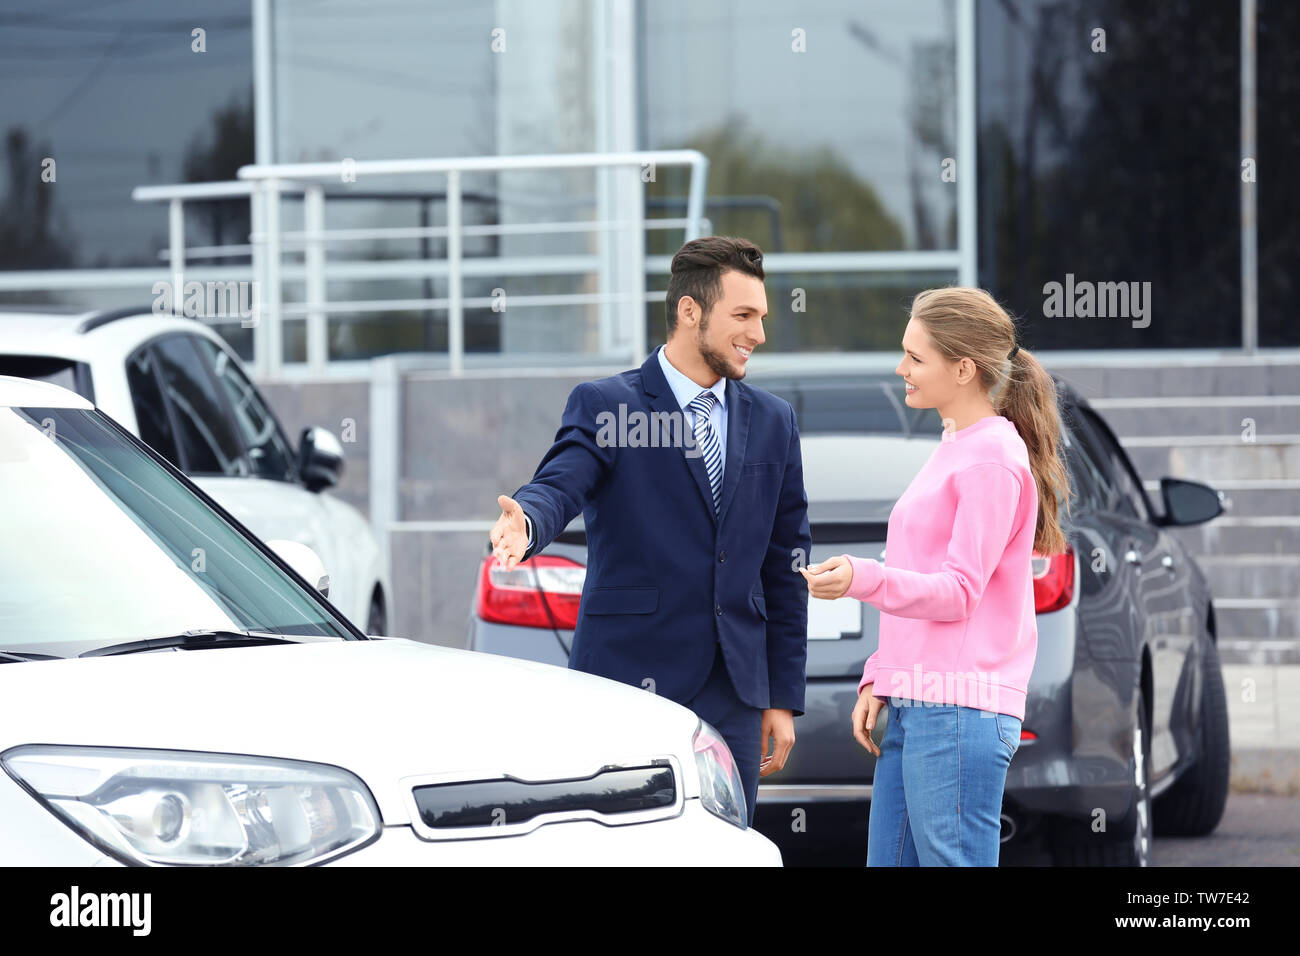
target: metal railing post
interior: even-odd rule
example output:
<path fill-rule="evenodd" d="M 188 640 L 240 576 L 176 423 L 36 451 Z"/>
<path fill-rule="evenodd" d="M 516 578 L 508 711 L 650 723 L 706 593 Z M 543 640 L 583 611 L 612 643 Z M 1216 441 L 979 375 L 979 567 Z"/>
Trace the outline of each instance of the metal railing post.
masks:
<path fill-rule="evenodd" d="M 252 276 L 254 281 L 254 309 L 252 331 L 254 372 L 259 378 L 265 375 L 267 350 L 266 341 L 268 328 L 265 318 L 268 310 L 266 272 L 265 223 L 265 183 L 254 182 L 250 197 L 250 223 L 251 229 L 249 239 Z"/>
<path fill-rule="evenodd" d="M 271 176 L 265 182 L 264 212 L 265 230 L 266 307 L 259 324 L 265 327 L 263 341 L 265 352 L 264 375 L 273 378 L 280 376 L 283 359 L 283 343 L 281 261 L 282 250 L 280 220 L 280 180 Z"/>
<path fill-rule="evenodd" d="M 701 237 L 705 206 L 705 198 L 708 162 L 702 154 L 692 159 L 690 166 L 690 178 L 686 216 L 688 223 L 685 232 L 686 241 Z"/>
<path fill-rule="evenodd" d="M 631 269 L 629 299 L 626 309 L 621 311 L 631 328 L 632 364 L 639 367 L 647 356 L 647 311 L 645 298 L 646 278 L 645 234 L 644 223 L 644 198 L 646 187 L 637 168 L 632 168 L 623 173 L 631 182 L 629 192 L 637 198 L 632 209 L 633 223 L 629 228 L 627 252 Z"/>
<path fill-rule="evenodd" d="M 172 313 L 178 315 L 183 314 L 184 289 L 185 247 L 183 199 L 176 197 L 169 200 L 169 256 L 172 273 Z"/>
<path fill-rule="evenodd" d="M 462 277 L 462 188 L 459 170 L 454 169 L 447 172 L 448 286 L 448 354 L 451 374 L 459 376 L 463 373 L 463 300 Z"/>
<path fill-rule="evenodd" d="M 308 368 L 315 373 L 324 373 L 328 359 L 328 333 L 326 312 L 320 307 L 326 302 L 325 263 L 325 252 L 323 239 L 324 223 L 324 186 L 318 183 L 307 185 L 304 191 L 304 230 L 306 234 L 304 252 L 305 278 L 305 295 L 309 310 L 306 315 L 306 346 Z"/>
<path fill-rule="evenodd" d="M 397 357 L 389 355 L 371 360 L 369 394 L 370 414 L 370 468 L 369 481 L 370 523 L 378 536 L 385 567 L 392 567 L 392 526 L 401 519 L 400 493 L 402 432 L 401 401 L 402 377 Z M 391 625 L 396 619 L 397 593 L 388 596 L 388 620 Z"/>
<path fill-rule="evenodd" d="M 1258 347 L 1258 230 L 1256 180 L 1258 174 L 1257 155 L 1256 50 L 1256 0 L 1240 0 L 1240 147 L 1242 159 L 1256 162 L 1255 176 L 1248 179 L 1241 170 L 1240 209 L 1242 344 L 1243 353 L 1253 355 Z"/>
<path fill-rule="evenodd" d="M 961 286 L 972 287 L 978 285 L 978 240 L 977 227 L 978 205 L 977 182 L 978 149 L 976 116 L 977 56 L 975 0 L 958 0 L 956 24 L 957 166 L 957 249 L 960 255 L 958 281 Z"/>

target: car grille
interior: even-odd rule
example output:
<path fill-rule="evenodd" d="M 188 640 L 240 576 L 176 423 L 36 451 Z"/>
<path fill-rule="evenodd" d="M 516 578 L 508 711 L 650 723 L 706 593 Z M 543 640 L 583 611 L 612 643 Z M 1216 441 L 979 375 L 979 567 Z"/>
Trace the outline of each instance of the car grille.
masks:
<path fill-rule="evenodd" d="M 428 782 L 411 787 L 414 808 L 413 827 L 425 839 L 477 838 L 514 835 L 548 823 L 587 819 L 614 826 L 676 816 L 680 812 L 683 799 L 675 762 L 665 759 L 632 766 L 606 766 L 587 776 L 535 781 L 506 776 Z"/>

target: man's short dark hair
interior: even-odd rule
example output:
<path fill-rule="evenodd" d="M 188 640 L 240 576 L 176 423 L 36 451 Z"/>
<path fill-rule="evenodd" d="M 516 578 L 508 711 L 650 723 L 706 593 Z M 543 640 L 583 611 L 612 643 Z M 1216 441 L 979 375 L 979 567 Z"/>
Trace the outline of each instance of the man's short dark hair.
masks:
<path fill-rule="evenodd" d="M 673 257 L 666 297 L 667 334 L 670 338 L 676 328 L 678 303 L 681 296 L 689 296 L 699 304 L 703 315 L 707 315 L 721 294 L 721 275 L 730 269 L 763 280 L 762 251 L 753 243 L 743 238 L 724 236 L 710 236 L 687 241 Z"/>

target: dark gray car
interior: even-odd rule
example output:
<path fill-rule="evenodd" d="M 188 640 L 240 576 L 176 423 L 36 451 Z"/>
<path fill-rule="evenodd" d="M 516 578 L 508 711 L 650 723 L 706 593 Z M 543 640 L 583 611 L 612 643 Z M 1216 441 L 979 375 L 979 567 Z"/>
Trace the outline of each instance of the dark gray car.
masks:
<path fill-rule="evenodd" d="M 1221 495 L 1204 484 L 1163 477 L 1160 502 L 1152 503 L 1122 446 L 1102 419 L 1068 383 L 1057 378 L 1073 497 L 1069 515 L 1061 511 L 1071 549 L 1062 556 L 1033 559 L 1038 638 L 1036 663 L 1029 683 L 1021 742 L 1008 774 L 1003 811 L 1003 840 L 1042 836 L 1058 864 L 1147 865 L 1152 832 L 1199 835 L 1215 829 L 1226 801 L 1229 757 L 1226 699 L 1215 643 L 1215 618 L 1205 575 L 1167 527 L 1200 524 L 1222 513 Z M 942 428 L 936 411 L 907 408 L 897 377 L 856 377 L 851 380 L 757 380 L 753 383 L 792 401 L 799 421 L 815 563 L 836 553 L 882 558 L 890 510 L 938 443 Z M 806 711 L 796 722 L 797 742 L 783 771 L 760 780 L 755 826 L 780 845 L 791 862 L 819 847 L 857 845 L 863 854 L 874 758 L 852 738 L 849 725 L 864 661 L 877 648 L 879 610 L 847 597 L 835 602 L 810 600 Z M 508 574 L 482 562 L 468 643 L 472 649 L 565 665 L 585 573 L 585 540 L 580 517 L 545 551 Z"/>

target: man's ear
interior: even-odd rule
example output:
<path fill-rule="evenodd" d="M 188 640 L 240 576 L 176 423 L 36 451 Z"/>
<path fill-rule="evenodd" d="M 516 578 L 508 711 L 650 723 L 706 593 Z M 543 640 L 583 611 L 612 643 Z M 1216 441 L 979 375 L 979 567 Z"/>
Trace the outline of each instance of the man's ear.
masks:
<path fill-rule="evenodd" d="M 678 325 L 694 326 L 698 322 L 699 310 L 699 305 L 693 298 L 687 295 L 683 295 L 678 299 L 677 308 L 677 317 Z"/>

